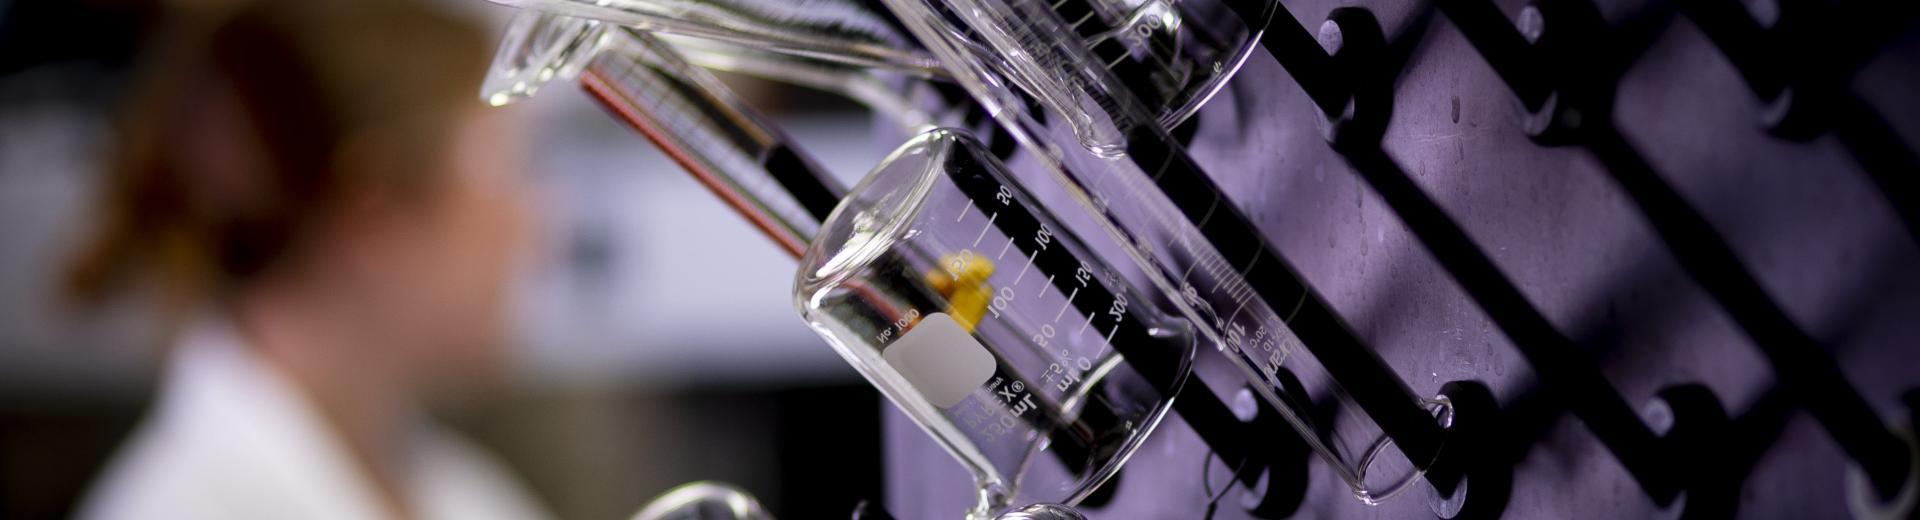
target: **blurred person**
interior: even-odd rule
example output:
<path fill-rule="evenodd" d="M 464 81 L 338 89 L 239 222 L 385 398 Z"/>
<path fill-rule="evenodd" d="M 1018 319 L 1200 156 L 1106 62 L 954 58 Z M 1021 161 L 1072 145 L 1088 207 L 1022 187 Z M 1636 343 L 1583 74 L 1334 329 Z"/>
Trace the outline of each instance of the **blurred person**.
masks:
<path fill-rule="evenodd" d="M 114 168 L 104 183 L 98 232 L 71 268 L 70 287 L 78 300 L 95 304 L 119 295 L 155 301 L 173 344 L 155 405 L 81 506 L 82 518 L 461 518 L 541 518 L 544 513 L 504 470 L 479 450 L 431 423 L 424 411 L 433 404 L 483 388 L 501 372 L 505 292 L 529 224 L 521 154 L 509 113 L 485 108 L 475 97 L 492 49 L 485 31 L 468 20 L 410 2 L 329 0 L 317 2 L 252 2 L 200 20 L 163 42 L 131 99 Z"/>

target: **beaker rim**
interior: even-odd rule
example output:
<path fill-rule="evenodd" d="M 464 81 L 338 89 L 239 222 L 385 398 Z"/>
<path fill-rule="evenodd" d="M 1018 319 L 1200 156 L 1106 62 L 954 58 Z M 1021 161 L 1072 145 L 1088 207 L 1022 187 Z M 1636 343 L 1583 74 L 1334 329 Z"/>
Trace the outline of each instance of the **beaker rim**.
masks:
<path fill-rule="evenodd" d="M 828 215 L 803 256 L 796 280 L 797 295 L 811 294 L 817 288 L 841 282 L 881 256 L 911 230 L 945 164 L 956 149 L 976 141 L 963 130 L 948 128 L 933 128 L 910 138 L 881 160 L 871 172 L 849 191 L 845 199 Z M 854 219 L 867 219 L 879 223 L 867 233 L 856 233 L 861 224 Z M 881 192 L 881 197 L 862 199 L 877 191 Z"/>

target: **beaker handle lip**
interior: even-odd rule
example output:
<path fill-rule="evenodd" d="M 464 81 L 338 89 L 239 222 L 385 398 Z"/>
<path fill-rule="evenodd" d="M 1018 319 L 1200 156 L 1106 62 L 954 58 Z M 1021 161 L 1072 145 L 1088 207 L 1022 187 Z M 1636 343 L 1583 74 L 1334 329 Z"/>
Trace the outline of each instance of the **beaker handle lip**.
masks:
<path fill-rule="evenodd" d="M 1391 437 L 1383 434 L 1366 452 L 1359 462 L 1354 494 L 1357 499 L 1370 506 L 1380 505 L 1402 493 L 1424 478 L 1426 468 L 1431 467 L 1444 451 L 1444 437 L 1440 449 L 1436 451 L 1433 459 L 1417 466 L 1413 470 L 1381 489 L 1368 489 L 1365 485 L 1368 470 L 1381 453 L 1394 444 Z M 1451 429 L 1454 410 L 1451 401 L 1445 394 L 1421 400 L 1421 404 L 1433 410 L 1443 429 Z"/>

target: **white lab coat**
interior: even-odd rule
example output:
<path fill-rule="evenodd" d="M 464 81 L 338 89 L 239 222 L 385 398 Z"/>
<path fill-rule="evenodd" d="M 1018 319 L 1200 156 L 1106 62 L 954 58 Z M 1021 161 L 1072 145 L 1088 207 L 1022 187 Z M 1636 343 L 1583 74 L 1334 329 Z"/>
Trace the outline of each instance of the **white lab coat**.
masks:
<path fill-rule="evenodd" d="M 155 407 L 82 504 L 79 519 L 276 519 L 377 520 L 387 515 L 372 484 L 361 477 L 339 439 L 331 435 L 314 408 L 283 375 L 262 361 L 225 327 L 213 323 L 193 329 L 173 354 Z M 547 517 L 528 494 L 482 451 L 448 432 L 423 424 L 410 443 L 405 486 L 417 519 L 506 520 L 539 519 Z"/>

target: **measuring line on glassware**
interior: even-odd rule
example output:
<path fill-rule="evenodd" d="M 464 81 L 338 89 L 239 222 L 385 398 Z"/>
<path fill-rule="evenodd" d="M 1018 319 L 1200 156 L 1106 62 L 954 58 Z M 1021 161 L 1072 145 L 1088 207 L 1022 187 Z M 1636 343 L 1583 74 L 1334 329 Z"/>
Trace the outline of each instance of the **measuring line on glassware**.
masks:
<path fill-rule="evenodd" d="M 589 61 L 580 78 L 582 86 L 618 117 L 655 143 L 673 160 L 796 257 L 844 190 L 831 182 L 831 176 L 801 157 L 781 135 L 751 115 L 733 107 L 722 86 L 710 84 L 714 79 L 679 58 L 669 46 L 642 31 L 616 26 L 603 33 L 599 53 Z"/>
<path fill-rule="evenodd" d="M 1000 256 L 1004 258 L 1007 247 L 1025 251 L 1020 268 L 1008 282 L 1002 270 L 988 277 L 987 282 L 995 287 L 987 308 L 988 315 L 1011 329 L 1024 329 L 1012 320 L 1029 319 L 1039 325 L 1025 329 L 1038 331 L 1027 338 L 1053 364 L 1036 380 L 1062 389 L 1080 381 L 1096 362 L 1114 349 L 1114 341 L 1147 340 L 1152 333 L 1130 317 L 1128 300 L 1108 286 L 1121 282 L 1114 273 L 1094 268 L 1063 243 L 1055 229 L 1040 220 L 1013 188 L 986 177 L 956 175 L 956 183 L 969 200 L 956 214 L 956 222 L 968 221 L 969 215 L 983 226 L 982 233 L 996 228 L 1009 239 Z M 1065 346 L 1054 350 L 1055 341 L 1070 327 L 1075 341 L 1091 330 L 1099 340 L 1098 351 L 1076 353 Z M 969 248 L 938 255 L 948 259 L 942 267 L 956 280 L 977 252 Z M 1058 308 L 1014 305 L 1026 301 L 1044 302 L 1050 294 L 1060 294 Z M 1045 282 L 1024 282 L 1029 271 L 1047 274 Z M 1076 309 L 1079 313 L 1068 319 L 1068 309 Z"/>
<path fill-rule="evenodd" d="M 1372 458 L 1354 459 L 1365 448 L 1337 449 L 1348 444 L 1335 423 L 1317 424 L 1313 410 L 1301 408 L 1303 392 L 1315 387 L 1357 404 L 1368 424 L 1355 424 L 1371 439 L 1389 436 L 1417 469 L 1429 466 L 1437 456 L 1445 433 L 1404 382 L 1358 339 L 1292 268 L 1272 252 L 1266 240 L 1155 122 L 1098 64 L 1077 54 L 1063 31 L 1047 27 L 1055 18 L 1036 2 L 1017 2 L 1003 6 L 983 0 L 886 0 L 911 30 L 955 69 L 954 79 L 994 111 L 1011 135 L 1035 154 L 1078 203 L 1101 217 L 1108 233 L 1127 246 L 1120 248 L 1159 290 L 1163 290 L 1205 337 L 1221 348 L 1254 389 L 1363 498 L 1388 496 L 1404 486 L 1397 484 L 1385 490 L 1368 489 L 1363 477 Z M 1287 365 L 1298 347 L 1313 354 L 1300 382 Z M 1060 146 L 1076 143 L 1092 153 L 1064 154 Z M 1048 118 L 1033 117 L 1020 109 L 1049 111 Z M 1221 204 L 1229 204 L 1224 218 L 1217 217 Z M 1284 319 L 1273 307 L 1288 308 Z M 968 26 L 952 26 L 957 16 Z M 925 2 L 942 2 L 949 11 Z"/>

